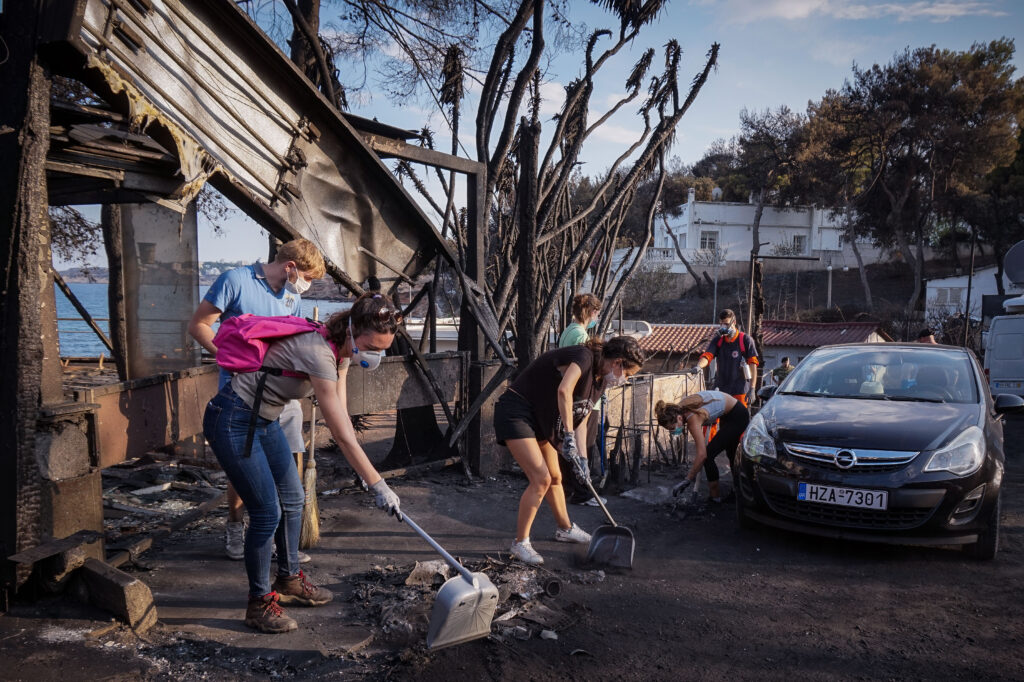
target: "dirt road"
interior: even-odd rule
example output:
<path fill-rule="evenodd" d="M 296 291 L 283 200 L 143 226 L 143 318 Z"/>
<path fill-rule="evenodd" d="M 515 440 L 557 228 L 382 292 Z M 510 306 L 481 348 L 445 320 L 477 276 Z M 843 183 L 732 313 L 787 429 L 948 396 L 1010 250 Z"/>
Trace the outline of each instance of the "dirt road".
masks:
<path fill-rule="evenodd" d="M 67 623 L 81 622 L 85 632 L 96 624 L 66 605 L 19 607 L 0 619 L 0 678 L 19 680 L 65 679 L 69 669 L 88 679 L 248 679 L 585 680 L 867 680 L 1024 679 L 1024 626 L 1020 596 L 1024 580 L 1024 418 L 1008 424 L 1002 548 L 995 562 L 977 562 L 948 549 L 853 544 L 812 538 L 769 529 L 741 531 L 730 507 L 691 511 L 685 515 L 616 496 L 609 503 L 618 520 L 636 528 L 637 556 L 634 570 L 583 573 L 575 564 L 584 549 L 549 541 L 554 526 L 546 509 L 538 516 L 534 544 L 547 560 L 545 568 L 563 580 L 561 594 L 548 602 L 563 616 L 555 639 L 540 639 L 538 626 L 523 634 L 529 638 L 496 637 L 436 652 L 425 652 L 421 638 L 386 633 L 366 605 L 388 571 L 403 573 L 413 562 L 436 557 L 420 540 L 371 507 L 365 493 L 345 493 L 321 498 L 323 541 L 309 567 L 338 597 L 327 608 L 292 610 L 301 625 L 297 632 L 273 636 L 252 633 L 240 623 L 245 590 L 243 567 L 220 556 L 221 522 L 217 517 L 169 540 L 143 558 L 148 571 L 139 571 L 157 599 L 161 623 L 141 639 L 121 629 L 89 639 Z M 452 552 L 471 561 L 500 556 L 510 541 L 522 480 L 504 475 L 469 488 L 455 471 L 393 484 L 409 510 Z M 602 521 L 599 509 L 573 506 L 572 519 L 591 529 Z"/>
<path fill-rule="evenodd" d="M 1024 584 L 1024 420 L 1016 419 L 1006 427 L 1007 457 L 1001 551 L 994 562 L 976 562 L 952 550 L 855 544 L 811 538 L 769 529 L 740 531 L 730 509 L 681 520 L 637 506 L 629 510 L 638 524 L 638 558 L 633 571 L 612 574 L 598 586 L 568 586 L 563 597 L 587 606 L 585 618 L 554 641 L 532 640 L 511 647 L 482 642 L 443 652 L 394 674 L 422 679 L 513 679 L 728 680 L 1024 679 L 1024 625 L 1022 591 Z"/>

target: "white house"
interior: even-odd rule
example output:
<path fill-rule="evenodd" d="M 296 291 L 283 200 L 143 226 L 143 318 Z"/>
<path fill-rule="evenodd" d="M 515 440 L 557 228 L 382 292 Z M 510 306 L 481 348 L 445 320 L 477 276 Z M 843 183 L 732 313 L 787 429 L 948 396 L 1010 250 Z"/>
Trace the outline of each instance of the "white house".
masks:
<path fill-rule="evenodd" d="M 964 312 L 967 300 L 968 274 L 947 277 L 930 279 L 926 283 L 926 319 L 936 319 Z M 975 269 L 971 286 L 970 317 L 981 319 L 982 296 L 998 294 L 995 277 L 996 266 Z M 1004 291 L 1008 294 L 1024 294 L 1024 287 L 1012 284 L 1004 273 L 1003 278 Z"/>
<path fill-rule="evenodd" d="M 686 273 L 685 267 L 679 258 L 669 230 L 674 234 L 684 255 L 699 272 L 714 265 L 716 252 L 720 259 L 720 276 L 727 277 L 745 274 L 753 244 L 753 226 L 756 204 L 713 201 L 695 201 L 695 191 L 691 188 L 679 218 L 671 219 L 667 228 L 663 220 L 656 222 L 652 244 L 648 248 L 644 261 L 650 265 L 667 265 L 673 273 Z M 759 231 L 762 255 L 784 255 L 811 258 L 815 260 L 771 260 L 772 271 L 821 270 L 830 264 L 836 267 L 856 267 L 857 261 L 849 244 L 843 242 L 840 219 L 830 215 L 830 209 L 807 206 L 799 206 L 782 209 L 766 206 L 763 211 Z M 857 242 L 865 263 L 877 263 L 885 256 L 868 242 Z M 628 253 L 628 249 L 618 249 L 614 257 L 618 262 Z"/>

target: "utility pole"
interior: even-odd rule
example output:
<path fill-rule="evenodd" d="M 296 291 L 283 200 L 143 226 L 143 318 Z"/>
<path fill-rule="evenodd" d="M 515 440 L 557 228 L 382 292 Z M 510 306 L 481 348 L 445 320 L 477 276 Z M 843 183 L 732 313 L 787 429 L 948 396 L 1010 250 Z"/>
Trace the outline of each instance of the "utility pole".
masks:
<path fill-rule="evenodd" d="M 971 317 L 970 312 L 972 287 L 975 262 L 976 230 L 972 225 L 972 231 L 970 263 L 968 277 L 968 282 L 966 298 L 963 341 L 962 345 L 967 348 L 968 342 Z"/>
<path fill-rule="evenodd" d="M 833 268 L 831 262 L 827 266 L 828 279 L 827 284 L 827 309 L 831 309 L 832 305 L 832 272 Z"/>

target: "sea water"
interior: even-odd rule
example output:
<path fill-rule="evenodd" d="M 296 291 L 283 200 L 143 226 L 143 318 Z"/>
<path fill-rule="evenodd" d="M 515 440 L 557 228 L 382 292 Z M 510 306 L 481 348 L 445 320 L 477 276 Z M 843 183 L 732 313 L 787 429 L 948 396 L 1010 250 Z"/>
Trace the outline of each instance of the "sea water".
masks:
<path fill-rule="evenodd" d="M 55 290 L 60 348 L 60 355 L 66 357 L 97 357 L 102 353 L 109 358 L 111 354 L 89 325 L 83 320 L 74 307 L 60 289 L 55 286 Z M 104 283 L 69 283 L 69 288 L 109 338 L 109 321 L 107 291 L 108 285 Z M 352 303 L 341 301 L 309 299 L 303 297 L 301 313 L 303 317 L 312 317 L 314 306 L 318 307 L 319 319 L 324 320 L 335 312 L 348 309 Z M 199 301 L 206 293 L 210 286 L 202 285 L 199 289 Z"/>

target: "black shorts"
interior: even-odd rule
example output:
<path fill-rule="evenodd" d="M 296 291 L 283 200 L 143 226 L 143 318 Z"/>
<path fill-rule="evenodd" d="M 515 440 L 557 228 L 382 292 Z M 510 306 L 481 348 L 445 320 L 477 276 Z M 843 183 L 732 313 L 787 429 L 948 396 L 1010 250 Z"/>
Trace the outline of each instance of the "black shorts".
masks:
<path fill-rule="evenodd" d="M 511 390 L 507 390 L 498 400 L 495 406 L 494 417 L 494 429 L 497 443 L 504 446 L 507 440 L 531 438 L 539 440 L 547 440 L 539 432 L 533 413 L 533 408 L 527 400 Z"/>

